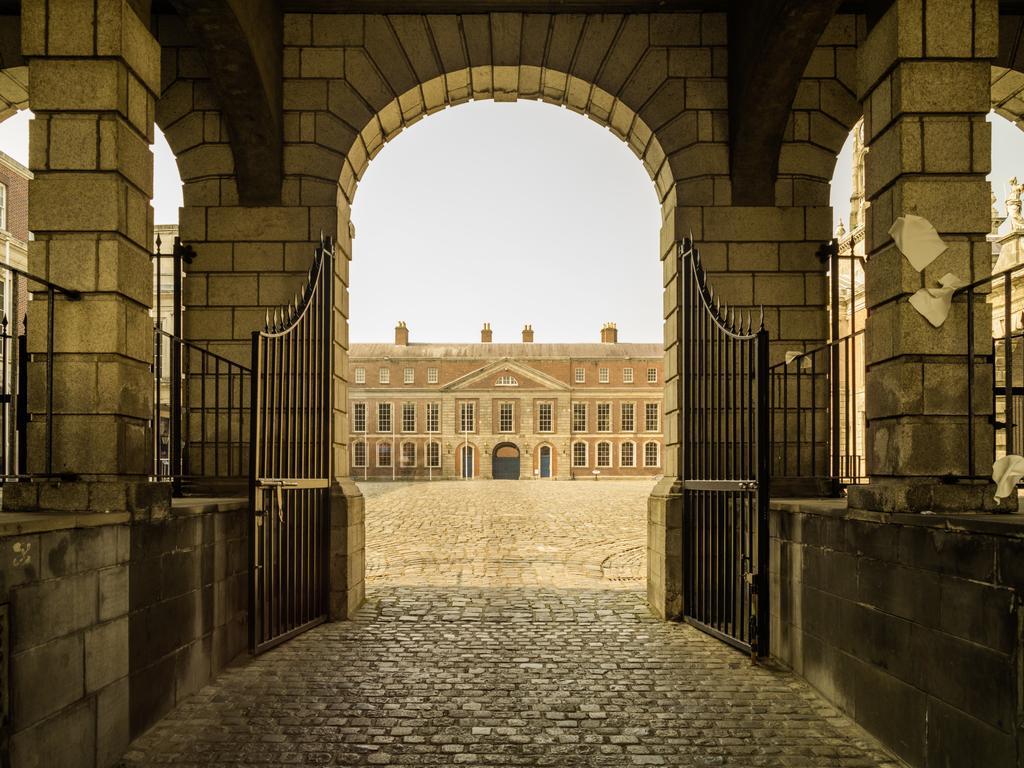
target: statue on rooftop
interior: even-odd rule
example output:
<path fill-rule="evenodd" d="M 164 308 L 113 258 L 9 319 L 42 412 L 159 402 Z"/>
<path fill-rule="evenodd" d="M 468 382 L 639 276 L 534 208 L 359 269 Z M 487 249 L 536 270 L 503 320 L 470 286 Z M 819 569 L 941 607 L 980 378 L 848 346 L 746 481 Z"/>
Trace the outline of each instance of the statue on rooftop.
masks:
<path fill-rule="evenodd" d="M 1022 215 L 1022 193 L 1024 193 L 1024 184 L 1021 184 L 1016 177 L 1012 177 L 1009 182 L 1010 191 L 1006 203 L 1007 212 L 1011 227 L 1014 231 L 1019 230 L 1024 230 L 1024 215 Z"/>

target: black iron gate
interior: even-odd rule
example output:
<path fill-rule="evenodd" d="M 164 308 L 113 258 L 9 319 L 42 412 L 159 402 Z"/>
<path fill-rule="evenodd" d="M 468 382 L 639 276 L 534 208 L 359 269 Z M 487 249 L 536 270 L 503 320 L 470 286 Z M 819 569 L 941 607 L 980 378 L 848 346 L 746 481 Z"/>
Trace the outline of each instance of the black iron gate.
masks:
<path fill-rule="evenodd" d="M 684 611 L 686 621 L 757 658 L 768 653 L 768 494 L 769 490 L 768 399 L 768 338 L 762 315 L 755 327 L 750 315 L 723 307 L 708 284 L 697 249 L 689 239 L 678 250 L 682 311 L 678 313 L 677 330 L 679 340 L 680 472 L 683 499 Z"/>
<path fill-rule="evenodd" d="M 250 476 L 251 540 L 250 641 L 252 651 L 257 654 L 327 619 L 327 592 L 329 491 L 332 453 L 332 374 L 333 244 L 328 238 L 317 248 L 305 290 L 290 306 L 268 318 L 265 330 L 252 333 L 252 378 Z"/>

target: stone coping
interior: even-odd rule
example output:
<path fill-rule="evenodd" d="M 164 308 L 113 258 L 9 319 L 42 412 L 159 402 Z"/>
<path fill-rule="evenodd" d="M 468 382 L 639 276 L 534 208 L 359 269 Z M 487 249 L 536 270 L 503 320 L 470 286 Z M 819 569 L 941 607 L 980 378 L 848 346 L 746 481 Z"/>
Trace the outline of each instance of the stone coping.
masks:
<path fill-rule="evenodd" d="M 0 537 L 4 537 L 71 529 L 126 524 L 131 522 L 131 514 L 127 512 L 93 513 L 41 512 L 0 512 Z M 247 498 L 177 498 L 172 500 L 172 515 L 196 515 L 244 510 L 248 504 Z"/>
<path fill-rule="evenodd" d="M 774 498 L 769 501 L 772 510 L 796 513 L 813 514 L 831 517 L 897 524 L 955 531 L 1024 538 L 1024 514 L 988 514 L 966 512 L 962 514 L 904 513 L 888 513 L 849 509 L 847 499 L 821 498 Z M 1024 499 L 1020 503 L 1020 511 L 1024 513 Z"/>

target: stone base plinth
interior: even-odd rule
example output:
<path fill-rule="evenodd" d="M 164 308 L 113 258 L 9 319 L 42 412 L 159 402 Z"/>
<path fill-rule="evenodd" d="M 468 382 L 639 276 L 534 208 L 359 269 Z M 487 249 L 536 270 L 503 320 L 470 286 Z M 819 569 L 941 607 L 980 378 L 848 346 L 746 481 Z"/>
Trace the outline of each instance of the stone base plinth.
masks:
<path fill-rule="evenodd" d="M 898 480 L 874 479 L 869 484 L 852 486 L 848 490 L 849 508 L 875 512 L 898 513 L 918 513 L 955 514 L 1016 512 L 1018 507 L 1016 496 L 998 501 L 994 497 L 995 486 L 992 482 L 962 483 L 944 482 L 940 479 L 914 479 Z"/>
<path fill-rule="evenodd" d="M 657 484 L 648 501 L 647 592 L 648 603 L 652 612 L 659 618 L 673 620 L 681 618 L 683 611 L 683 590 L 682 499 L 675 478 L 665 478 Z"/>

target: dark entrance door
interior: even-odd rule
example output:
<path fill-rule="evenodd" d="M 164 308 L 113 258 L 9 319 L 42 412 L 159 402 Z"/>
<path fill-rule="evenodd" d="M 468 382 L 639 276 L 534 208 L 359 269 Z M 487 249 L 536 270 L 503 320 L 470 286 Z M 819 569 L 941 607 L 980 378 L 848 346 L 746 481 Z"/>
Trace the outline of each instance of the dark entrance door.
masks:
<path fill-rule="evenodd" d="M 540 478 L 549 478 L 551 475 L 551 448 L 548 446 L 542 446 L 540 450 Z"/>
<path fill-rule="evenodd" d="M 317 249 L 308 283 L 297 305 L 276 313 L 265 329 L 252 334 L 252 384 L 250 450 L 250 646 L 257 654 L 327 619 L 328 520 L 332 447 L 333 384 L 332 379 L 333 245 L 328 239 Z"/>
<path fill-rule="evenodd" d="M 492 475 L 494 479 L 517 480 L 520 476 L 520 451 L 514 444 L 505 443 L 495 447 L 492 463 Z"/>

